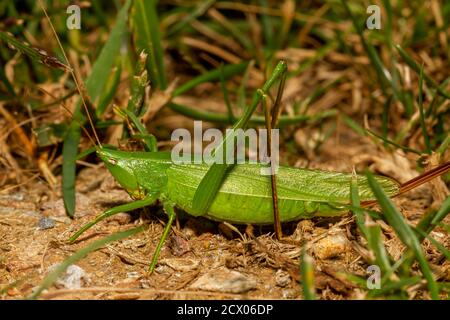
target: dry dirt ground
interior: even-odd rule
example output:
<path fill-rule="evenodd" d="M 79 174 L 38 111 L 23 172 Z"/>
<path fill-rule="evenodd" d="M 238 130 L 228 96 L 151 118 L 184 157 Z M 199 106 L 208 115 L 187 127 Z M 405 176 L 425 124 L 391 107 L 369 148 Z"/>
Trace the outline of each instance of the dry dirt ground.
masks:
<path fill-rule="evenodd" d="M 103 210 L 130 200 L 127 194 L 117 186 L 102 164 L 95 167 L 85 167 L 78 175 L 76 219 L 66 218 L 58 186 L 52 191 L 44 181 L 36 180 L 0 194 L 0 289 L 14 284 L 0 293 L 0 299 L 20 299 L 30 294 L 52 268 L 77 250 L 96 240 L 118 231 L 126 230 L 143 223 L 150 225 L 145 232 L 108 245 L 76 263 L 79 268 L 73 270 L 40 297 L 46 299 L 293 299 L 302 299 L 302 290 L 299 281 L 299 260 L 302 243 L 308 242 L 308 252 L 314 261 L 317 295 L 323 299 L 356 299 L 365 297 L 367 290 L 359 288 L 343 277 L 341 273 L 350 273 L 366 277 L 368 252 L 351 214 L 330 218 L 315 218 L 285 225 L 283 230 L 288 236 L 286 242 L 276 241 L 270 227 L 238 227 L 240 234 L 223 224 L 181 214 L 166 244 L 162 250 L 156 272 L 149 277 L 146 273 L 151 256 L 161 234 L 166 219 L 159 206 L 136 211 L 131 214 L 120 214 L 100 223 L 84 234 L 77 243 L 70 245 L 66 242 L 69 236 Z M 350 172 L 353 164 L 358 171 L 368 167 L 373 171 L 404 181 L 418 174 L 412 167 L 415 159 L 408 159 L 400 153 L 388 154 L 369 141 L 349 132 L 330 139 L 322 146 L 320 153 L 310 167 Z M 433 203 L 433 185 L 428 184 L 394 201 L 412 224 L 416 223 Z M 450 280 L 449 262 L 425 240 L 424 248 L 433 270 L 441 280 Z M 394 259 L 398 259 L 405 248 L 388 225 L 381 223 L 388 250 Z M 450 243 L 447 233 L 437 228 L 432 235 L 448 247 Z M 420 285 L 410 292 L 410 298 L 427 298 Z M 297 161 L 297 167 L 305 164 Z"/>

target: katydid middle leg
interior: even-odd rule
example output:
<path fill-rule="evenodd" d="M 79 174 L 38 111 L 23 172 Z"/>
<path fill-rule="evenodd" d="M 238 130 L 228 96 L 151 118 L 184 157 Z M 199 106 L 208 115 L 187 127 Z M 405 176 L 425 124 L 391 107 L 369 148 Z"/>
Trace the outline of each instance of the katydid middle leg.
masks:
<path fill-rule="evenodd" d="M 164 203 L 164 209 L 169 218 L 166 224 L 161 237 L 153 255 L 151 263 L 149 267 L 149 274 L 151 274 L 154 270 L 156 266 L 160 252 L 165 241 L 170 231 L 170 229 L 175 219 L 176 215 L 173 204 L 169 203 L 165 202 L 167 203 Z"/>

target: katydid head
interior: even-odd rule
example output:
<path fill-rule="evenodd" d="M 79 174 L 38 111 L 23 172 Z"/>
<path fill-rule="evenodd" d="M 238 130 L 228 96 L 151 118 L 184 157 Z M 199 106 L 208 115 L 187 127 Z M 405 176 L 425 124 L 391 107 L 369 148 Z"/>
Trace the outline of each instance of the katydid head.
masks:
<path fill-rule="evenodd" d="M 126 161 L 120 151 L 103 148 L 99 148 L 96 152 L 105 165 L 108 170 L 116 180 L 132 197 L 137 198 L 141 198 L 141 194 L 139 185 L 135 174 L 132 169 L 129 165 L 129 161 Z"/>

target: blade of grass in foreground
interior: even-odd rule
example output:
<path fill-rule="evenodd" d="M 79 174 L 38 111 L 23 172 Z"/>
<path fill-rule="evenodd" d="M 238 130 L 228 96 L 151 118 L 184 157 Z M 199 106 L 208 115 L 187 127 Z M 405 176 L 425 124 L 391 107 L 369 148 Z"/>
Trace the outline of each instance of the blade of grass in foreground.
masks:
<path fill-rule="evenodd" d="M 418 261 L 424 276 L 426 278 L 431 297 L 437 301 L 439 298 L 439 294 L 438 287 L 423 252 L 418 239 L 412 228 L 406 222 L 401 214 L 397 209 L 370 172 L 367 173 L 368 182 L 383 211 L 390 226 L 393 228 L 400 239 L 407 247 L 413 251 Z"/>
<path fill-rule="evenodd" d="M 358 187 L 356 178 L 356 174 L 352 179 L 350 187 L 351 194 L 352 212 L 355 214 L 356 218 L 357 225 L 363 235 L 367 241 L 367 246 L 372 252 L 375 258 L 375 263 L 379 266 L 383 273 L 383 274 L 392 273 L 392 267 L 390 262 L 389 257 L 383 242 L 381 235 L 381 230 L 380 226 L 376 224 L 366 225 L 365 218 L 365 211 L 360 207 L 360 203 Z"/>
<path fill-rule="evenodd" d="M 101 248 L 107 244 L 111 242 L 117 241 L 127 237 L 129 237 L 144 231 L 146 226 L 141 226 L 136 228 L 122 232 L 117 233 L 94 242 L 86 247 L 81 249 L 59 264 L 57 268 L 48 274 L 42 282 L 40 286 L 27 298 L 30 299 L 34 299 L 38 298 L 42 291 L 50 287 L 67 268 L 71 265 L 87 256 L 91 252 L 95 251 Z"/>
<path fill-rule="evenodd" d="M 439 210 L 431 213 L 430 215 L 425 215 L 419 222 L 416 227 L 417 230 L 419 230 L 427 235 L 450 213 L 450 196 L 445 199 Z M 424 238 L 420 238 L 421 240 Z"/>
<path fill-rule="evenodd" d="M 301 265 L 301 275 L 303 290 L 304 300 L 315 300 L 315 295 L 314 274 L 314 270 L 313 266 L 312 259 L 306 252 L 306 245 L 302 248 Z"/>

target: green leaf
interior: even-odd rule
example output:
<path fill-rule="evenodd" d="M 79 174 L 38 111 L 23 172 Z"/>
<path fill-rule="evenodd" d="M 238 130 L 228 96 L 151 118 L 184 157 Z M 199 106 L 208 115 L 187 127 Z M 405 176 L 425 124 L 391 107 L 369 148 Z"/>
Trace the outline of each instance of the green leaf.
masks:
<path fill-rule="evenodd" d="M 81 133 L 80 128 L 78 122 L 72 122 L 70 125 L 65 138 L 64 141 L 62 153 L 63 154 L 62 177 L 62 188 L 63 198 L 65 209 L 67 213 L 70 217 L 74 217 L 76 203 L 75 194 L 76 166 L 76 161 L 78 146 L 81 137 Z"/>
<path fill-rule="evenodd" d="M 134 0 L 132 18 L 134 35 L 136 39 L 136 44 L 138 52 L 144 50 L 149 55 L 149 59 L 147 61 L 147 69 L 152 83 L 152 87 L 158 87 L 162 90 L 167 89 L 167 83 L 162 44 L 159 26 L 159 22 L 156 8 L 157 2 L 156 0 Z"/>
<path fill-rule="evenodd" d="M 413 251 L 418 261 L 424 276 L 427 280 L 428 288 L 429 288 L 432 299 L 439 299 L 438 287 L 434 279 L 433 275 L 420 245 L 420 243 L 414 231 L 408 224 L 378 183 L 370 172 L 367 173 L 368 182 L 384 213 L 391 227 L 393 228 L 400 239 L 409 249 Z"/>
<path fill-rule="evenodd" d="M 199 76 L 198 76 L 175 89 L 172 94 L 172 98 L 181 95 L 199 85 L 203 83 L 209 82 L 218 81 L 223 77 L 225 79 L 231 78 L 232 76 L 237 75 L 243 72 L 248 66 L 248 62 L 243 62 L 243 63 L 227 65 L 222 68 L 222 70 L 219 68 Z"/>
<path fill-rule="evenodd" d="M 96 110 L 95 109 L 97 118 L 102 115 L 115 96 L 120 80 L 122 69 L 120 60 L 117 64 L 117 66 L 112 69 L 112 73 L 109 78 L 105 86 L 104 91 L 100 97 L 99 96 L 99 101 Z"/>
<path fill-rule="evenodd" d="M 171 37 L 172 36 L 176 33 L 180 31 L 187 26 L 194 20 L 203 15 L 216 1 L 217 0 L 208 0 L 204 1 L 199 1 L 198 5 L 194 7 L 194 9 L 188 14 L 173 26 L 167 33 L 167 37 Z"/>
<path fill-rule="evenodd" d="M 314 275 L 314 269 L 312 259 L 306 252 L 306 245 L 302 248 L 301 263 L 301 275 L 303 290 L 304 300 L 315 300 L 315 296 Z"/>

